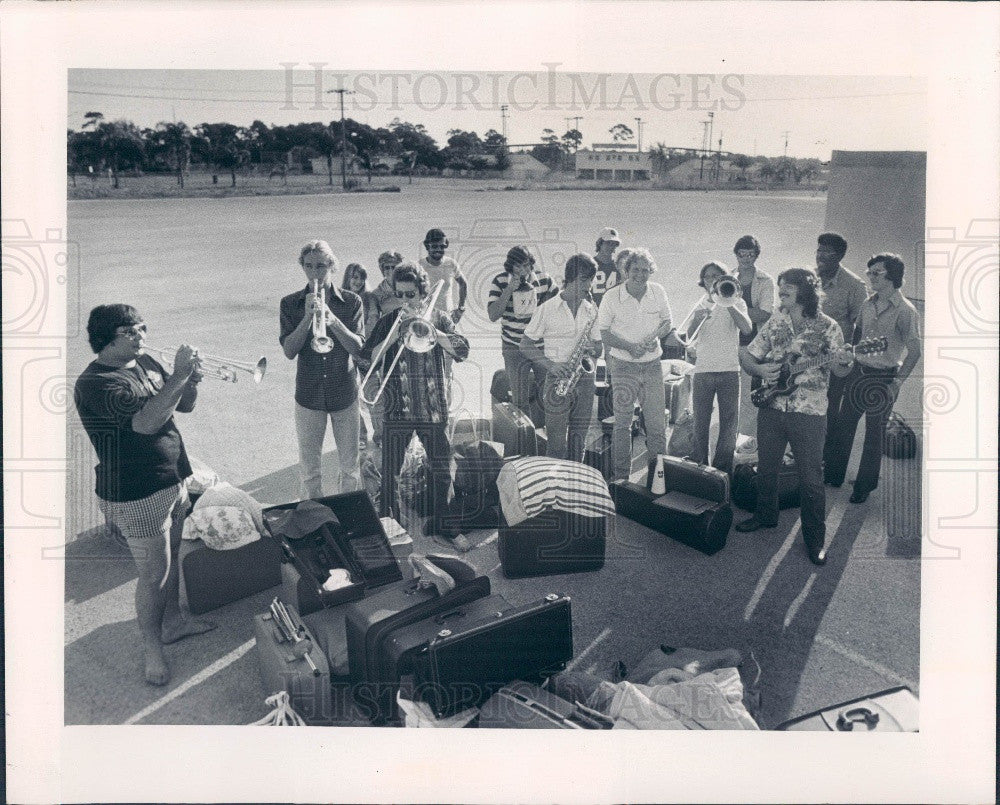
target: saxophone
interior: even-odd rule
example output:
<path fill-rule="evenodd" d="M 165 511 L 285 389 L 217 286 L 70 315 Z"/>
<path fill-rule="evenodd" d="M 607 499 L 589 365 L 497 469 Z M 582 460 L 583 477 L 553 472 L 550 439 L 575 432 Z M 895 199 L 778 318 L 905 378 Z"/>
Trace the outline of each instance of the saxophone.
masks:
<path fill-rule="evenodd" d="M 557 397 L 564 398 L 570 394 L 578 382 L 583 373 L 594 373 L 596 366 L 594 360 L 585 350 L 590 339 L 590 333 L 598 315 L 596 306 L 577 342 L 569 359 L 574 368 L 572 373 L 569 377 L 560 379 L 554 384 L 553 391 Z"/>

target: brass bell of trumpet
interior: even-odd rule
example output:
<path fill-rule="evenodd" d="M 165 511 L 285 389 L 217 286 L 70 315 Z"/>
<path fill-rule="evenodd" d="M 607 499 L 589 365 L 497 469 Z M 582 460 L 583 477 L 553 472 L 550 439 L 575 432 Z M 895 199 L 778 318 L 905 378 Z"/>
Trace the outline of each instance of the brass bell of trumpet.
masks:
<path fill-rule="evenodd" d="M 259 384 L 264 376 L 267 366 L 266 357 L 262 356 L 255 362 L 241 362 L 199 353 L 197 357 L 198 365 L 197 371 L 205 376 L 232 383 L 238 382 L 238 372 L 247 372 L 252 376 L 253 382 Z M 142 350 L 155 355 L 159 361 L 172 370 L 173 360 L 176 355 L 177 347 L 170 346 L 161 348 L 143 345 Z"/>

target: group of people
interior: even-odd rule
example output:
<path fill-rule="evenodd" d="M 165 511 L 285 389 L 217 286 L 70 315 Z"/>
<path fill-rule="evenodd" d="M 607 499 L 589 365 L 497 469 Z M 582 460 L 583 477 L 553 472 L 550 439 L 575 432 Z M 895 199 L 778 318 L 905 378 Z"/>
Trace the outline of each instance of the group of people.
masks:
<path fill-rule="evenodd" d="M 717 405 L 720 425 L 712 465 L 731 473 L 737 434 L 752 429 L 739 404 L 752 386 L 777 380 L 785 362 L 826 356 L 827 362 L 798 373 L 792 392 L 775 398 L 756 411 L 759 492 L 756 513 L 736 528 L 748 532 L 777 525 L 777 477 L 786 446 L 790 443 L 801 482 L 802 531 L 810 560 L 824 563 L 825 484 L 842 484 L 859 417 L 867 416 L 864 450 L 851 502 L 862 503 L 877 484 L 885 425 L 895 396 L 920 355 L 918 324 L 913 306 L 900 294 L 905 266 L 899 256 L 879 253 L 868 262 L 869 295 L 860 279 L 840 264 L 848 246 L 838 234 L 820 235 L 815 269 L 790 268 L 777 276 L 777 307 L 774 280 L 754 265 L 762 250 L 754 236 L 742 236 L 735 245 L 736 271 L 717 261 L 702 266 L 697 277 L 704 294 L 678 334 L 653 255 L 646 248 L 623 248 L 616 229 L 605 228 L 593 254 L 575 254 L 565 262 L 560 283 L 539 268 L 528 248 L 514 245 L 490 285 L 486 310 L 491 321 L 500 322 L 501 351 L 515 405 L 546 426 L 548 456 L 582 462 L 594 402 L 596 358 L 605 354 L 616 415 L 612 438 L 614 478 L 627 479 L 631 468 L 631 421 L 636 402 L 642 408 L 649 454 L 666 453 L 665 390 L 661 362 L 665 343 L 690 348 L 694 358 L 692 393 L 696 462 L 709 462 L 709 422 Z M 347 264 L 338 287 L 339 263 L 325 240 L 305 243 L 297 257 L 307 285 L 279 301 L 279 341 L 286 357 L 297 361 L 294 406 L 303 497 L 322 498 L 321 452 L 329 419 L 339 455 L 338 491 L 360 488 L 359 452 L 367 430 L 388 456 L 389 476 L 401 465 L 407 436 L 415 429 L 424 445 L 430 464 L 431 509 L 426 531 L 437 534 L 448 503 L 451 451 L 447 430 L 453 365 L 469 356 L 469 340 L 459 332 L 469 287 L 441 229 L 431 229 L 424 238 L 425 257 L 413 262 L 390 250 L 377 258 L 382 280 L 370 291 L 362 265 Z M 86 331 L 96 357 L 75 383 L 75 404 L 97 454 L 96 493 L 102 510 L 124 535 L 139 571 L 136 604 L 149 683 L 165 684 L 170 676 L 161 645 L 213 627 L 178 609 L 177 549 L 189 504 L 184 481 L 192 472 L 173 413 L 193 411 L 202 374 L 197 349 L 180 345 L 169 369 L 144 350 L 146 327 L 139 312 L 128 304 L 107 304 L 92 309 Z M 876 355 L 855 356 L 846 345 L 872 335 L 884 336 L 888 348 Z M 405 347 L 416 319 L 430 342 L 419 352 Z M 736 283 L 737 299 L 720 297 L 720 279 Z M 326 344 L 314 350 L 317 319 L 323 324 Z M 433 308 L 427 297 L 441 283 Z"/>

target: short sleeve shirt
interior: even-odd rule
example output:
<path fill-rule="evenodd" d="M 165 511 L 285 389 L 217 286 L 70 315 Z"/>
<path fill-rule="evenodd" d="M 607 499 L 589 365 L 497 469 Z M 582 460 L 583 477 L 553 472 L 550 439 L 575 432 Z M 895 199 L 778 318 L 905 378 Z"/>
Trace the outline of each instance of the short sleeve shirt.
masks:
<path fill-rule="evenodd" d="M 823 293 L 821 308 L 822 312 L 834 319 L 840 327 L 844 341 L 851 341 L 855 324 L 863 303 L 868 295 L 865 283 L 857 276 L 840 265 L 829 281 L 820 277 Z"/>
<path fill-rule="evenodd" d="M 597 271 L 592 286 L 592 294 L 596 303 L 599 304 L 606 292 L 620 283 L 621 279 L 614 260 L 604 261 L 596 257 L 594 258 L 597 263 Z"/>
<path fill-rule="evenodd" d="M 664 287 L 658 283 L 648 282 L 642 298 L 638 299 L 628 292 L 624 283 L 607 291 L 600 305 L 598 324 L 601 331 L 606 330 L 619 337 L 629 341 L 641 343 L 651 338 L 661 325 L 669 326 L 671 319 L 671 310 Z M 658 342 L 654 348 L 638 359 L 624 349 L 608 346 L 608 354 L 620 360 L 631 362 L 645 362 L 661 358 L 662 350 Z"/>
<path fill-rule="evenodd" d="M 327 332 L 333 340 L 333 349 L 326 354 L 313 351 L 311 331 L 297 357 L 295 401 L 306 409 L 331 412 L 342 410 L 353 404 L 357 397 L 357 372 L 349 363 L 350 354 L 332 334 L 328 326 Z M 362 299 L 353 292 L 327 285 L 326 292 L 327 304 L 334 316 L 341 320 L 350 331 L 360 335 L 364 332 Z M 286 339 L 297 327 L 305 314 L 306 295 L 312 291 L 308 286 L 302 290 L 284 297 L 280 303 L 280 327 L 279 342 L 283 345 Z"/>
<path fill-rule="evenodd" d="M 81 421 L 95 449 L 99 462 L 95 469 L 97 497 L 107 501 L 120 502 L 139 500 L 181 482 L 192 473 L 182 438 L 172 416 L 154 434 L 141 434 L 132 429 L 132 419 L 162 388 L 169 374 L 158 361 L 146 354 L 138 356 L 132 368 L 118 368 L 102 364 L 95 360 L 88 365 L 75 384 L 74 400 Z"/>
<path fill-rule="evenodd" d="M 863 365 L 875 368 L 898 368 L 902 360 L 902 355 L 908 341 L 920 338 L 919 322 L 916 310 L 912 304 L 902 296 L 897 288 L 887 297 L 881 299 L 874 295 L 868 298 L 862 306 L 858 321 L 862 338 L 885 337 L 887 341 L 887 350 L 881 353 L 870 355 L 860 355 L 855 359 Z"/>
<path fill-rule="evenodd" d="M 589 339 L 600 341 L 601 337 L 597 315 L 598 309 L 595 304 L 587 300 L 582 300 L 574 317 L 568 305 L 560 294 L 539 306 L 523 333 L 532 341 L 544 340 L 543 351 L 545 357 L 556 363 L 563 363 L 570 358 L 579 340 L 590 324 Z"/>
<path fill-rule="evenodd" d="M 525 329 L 538 307 L 551 295 L 555 288 L 552 278 L 547 274 L 533 272 L 523 286 L 514 291 L 501 315 L 501 340 L 503 344 L 518 346 Z M 490 286 L 488 303 L 498 302 L 513 277 L 509 272 L 504 271 L 494 277 Z"/>
<path fill-rule="evenodd" d="M 706 296 L 697 306 L 709 312 L 700 327 L 696 341 L 695 373 L 712 372 L 730 372 L 739 370 L 738 351 L 741 333 L 727 308 L 715 304 Z M 733 305 L 743 313 L 748 313 L 743 299 L 738 298 Z"/>
<path fill-rule="evenodd" d="M 435 266 L 431 264 L 426 257 L 419 260 L 419 265 L 427 274 L 429 280 L 428 293 L 438 281 L 444 280 L 445 284 L 435 303 L 435 309 L 447 312 L 451 310 L 454 306 L 452 298 L 453 294 L 454 278 L 461 272 L 458 263 L 451 257 L 446 255 L 441 260 L 439 265 Z"/>
<path fill-rule="evenodd" d="M 796 360 L 830 357 L 845 344 L 840 328 L 830 316 L 820 313 L 813 319 L 805 319 L 805 325 L 801 333 L 795 334 L 790 317 L 785 313 L 779 311 L 763 324 L 758 334 L 747 348 L 749 353 L 759 361 L 780 363 L 789 362 L 794 366 Z M 780 411 L 802 413 L 821 416 L 827 414 L 828 364 L 803 371 L 794 377 L 795 387 L 789 395 L 777 395 L 767 406 Z"/>

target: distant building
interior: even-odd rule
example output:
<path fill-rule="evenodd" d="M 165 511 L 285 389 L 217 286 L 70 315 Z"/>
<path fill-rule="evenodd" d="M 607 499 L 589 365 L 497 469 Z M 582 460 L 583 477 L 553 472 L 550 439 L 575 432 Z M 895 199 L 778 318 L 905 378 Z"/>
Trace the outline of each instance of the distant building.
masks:
<path fill-rule="evenodd" d="M 528 181 L 544 178 L 551 170 L 543 163 L 526 153 L 510 153 L 510 166 L 500 174 L 503 178 Z"/>
<path fill-rule="evenodd" d="M 651 177 L 652 166 L 650 154 L 616 150 L 594 150 L 580 149 L 575 156 L 576 178 L 601 181 L 648 181 Z"/>

